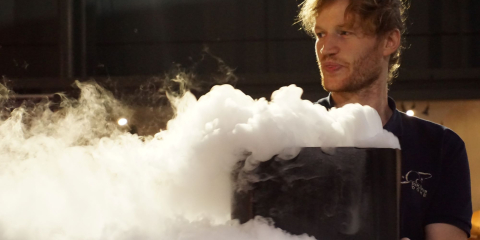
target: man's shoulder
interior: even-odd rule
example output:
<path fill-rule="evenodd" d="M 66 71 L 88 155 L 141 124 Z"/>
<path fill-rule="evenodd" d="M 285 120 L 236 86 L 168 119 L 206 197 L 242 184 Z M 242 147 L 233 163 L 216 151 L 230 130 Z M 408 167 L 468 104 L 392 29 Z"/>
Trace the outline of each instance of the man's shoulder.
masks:
<path fill-rule="evenodd" d="M 447 130 L 448 128 L 444 126 L 434 122 L 414 116 L 409 116 L 404 113 L 400 111 L 396 110 L 400 115 L 400 118 L 404 127 L 404 128 L 411 129 L 424 129 L 435 132 L 443 132 Z"/>
<path fill-rule="evenodd" d="M 446 140 L 457 141 L 463 143 L 462 139 L 451 129 L 447 127 L 437 123 L 432 122 L 428 120 L 413 116 L 409 116 L 404 113 L 397 110 L 399 112 L 403 127 L 405 136 L 412 135 L 416 135 L 422 138 L 426 138 L 439 141 Z"/>

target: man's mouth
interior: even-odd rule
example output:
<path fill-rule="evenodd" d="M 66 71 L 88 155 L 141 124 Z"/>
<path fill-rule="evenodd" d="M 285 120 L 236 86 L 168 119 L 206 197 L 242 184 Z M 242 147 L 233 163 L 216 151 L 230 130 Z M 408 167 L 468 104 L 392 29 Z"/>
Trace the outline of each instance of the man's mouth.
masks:
<path fill-rule="evenodd" d="M 343 66 L 341 64 L 330 62 L 325 62 L 327 63 L 322 63 L 322 65 L 321 65 L 323 70 L 330 73 L 334 73 L 340 70 Z"/>

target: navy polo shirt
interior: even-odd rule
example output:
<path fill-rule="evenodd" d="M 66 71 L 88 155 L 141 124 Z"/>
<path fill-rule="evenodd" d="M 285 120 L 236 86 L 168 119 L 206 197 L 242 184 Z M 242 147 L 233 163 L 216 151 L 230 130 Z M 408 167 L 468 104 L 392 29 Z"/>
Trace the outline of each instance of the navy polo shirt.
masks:
<path fill-rule="evenodd" d="M 388 98 L 388 104 L 394 113 L 384 127 L 399 138 L 402 154 L 400 224 L 400 238 L 407 237 L 413 240 L 425 240 L 424 226 L 433 223 L 445 223 L 453 225 L 466 232 L 470 237 L 472 209 L 470 175 L 468 160 L 464 143 L 458 135 L 448 128 L 419 118 L 409 116 L 397 110 L 393 98 Z M 334 106 L 333 100 L 330 96 L 319 100 L 317 103 L 329 109 Z"/>

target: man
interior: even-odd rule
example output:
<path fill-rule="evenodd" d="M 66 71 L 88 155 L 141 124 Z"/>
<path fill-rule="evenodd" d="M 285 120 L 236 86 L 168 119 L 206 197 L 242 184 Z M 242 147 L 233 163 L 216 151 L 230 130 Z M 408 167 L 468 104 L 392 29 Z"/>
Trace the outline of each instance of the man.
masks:
<path fill-rule="evenodd" d="M 328 108 L 341 107 L 349 103 L 358 103 L 371 106 L 379 113 L 385 129 L 389 130 L 399 138 L 402 150 L 402 173 L 400 221 L 401 238 L 415 240 L 421 239 L 436 240 L 447 240 L 466 239 L 469 234 L 471 226 L 470 220 L 472 212 L 468 162 L 463 141 L 451 130 L 431 122 L 408 116 L 396 110 L 395 103 L 388 95 L 388 86 L 399 66 L 400 51 L 404 29 L 404 19 L 403 15 L 405 7 L 401 0 L 305 0 L 298 18 L 306 31 L 316 36 L 316 53 L 324 89 L 330 92 L 330 96 L 318 102 Z"/>

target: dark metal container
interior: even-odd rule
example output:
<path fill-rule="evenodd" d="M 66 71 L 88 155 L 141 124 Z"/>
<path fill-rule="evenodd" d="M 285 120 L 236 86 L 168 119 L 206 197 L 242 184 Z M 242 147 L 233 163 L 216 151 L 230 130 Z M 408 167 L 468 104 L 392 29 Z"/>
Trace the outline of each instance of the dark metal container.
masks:
<path fill-rule="evenodd" d="M 326 148 L 303 148 L 296 158 L 289 160 L 283 160 L 276 157 L 269 161 L 261 163 L 255 170 L 248 172 L 242 170 L 242 161 L 232 175 L 237 187 L 233 199 L 232 218 L 244 223 L 256 216 L 260 216 L 272 219 L 275 226 L 293 234 L 307 234 L 313 236 L 319 240 L 326 239 L 345 240 L 349 239 L 362 240 L 399 240 L 400 151 L 393 149 L 372 149 L 350 148 Z"/>

